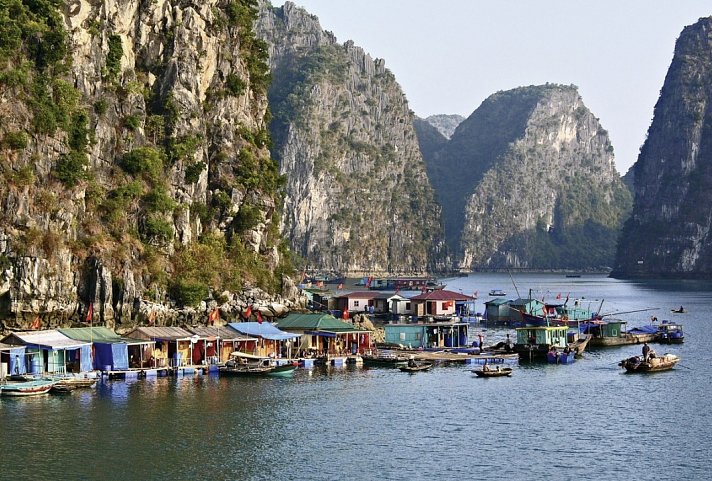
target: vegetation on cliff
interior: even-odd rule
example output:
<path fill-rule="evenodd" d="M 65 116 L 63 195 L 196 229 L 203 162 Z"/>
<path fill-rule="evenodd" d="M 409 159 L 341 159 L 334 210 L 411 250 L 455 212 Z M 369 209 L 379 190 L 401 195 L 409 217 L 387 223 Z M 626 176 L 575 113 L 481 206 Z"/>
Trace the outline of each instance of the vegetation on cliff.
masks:
<path fill-rule="evenodd" d="M 280 190 L 285 182 L 269 153 L 270 138 L 266 125 L 266 93 L 270 80 L 266 44 L 255 36 L 252 26 L 258 13 L 256 0 L 216 0 L 197 5 L 118 4 L 119 10 L 110 12 L 85 4 L 70 6 L 62 0 L 0 0 L 0 153 L 2 217 L 2 268 L 11 274 L 1 294 L 17 300 L 24 273 L 18 268 L 21 257 L 41 259 L 45 284 L 61 286 L 51 292 L 39 285 L 34 293 L 48 310 L 53 303 L 86 304 L 98 296 L 95 285 L 85 288 L 81 273 L 86 262 L 111 270 L 113 286 L 98 299 L 118 311 L 120 301 L 166 292 L 177 304 L 194 305 L 207 297 L 251 283 L 275 293 L 281 289 L 282 275 L 291 272 L 291 256 L 279 233 Z M 60 272 L 52 259 L 64 258 L 78 278 Z M 3 317 L 33 315 L 22 312 L 3 312 Z M 202 37 L 191 37 L 200 30 Z"/>

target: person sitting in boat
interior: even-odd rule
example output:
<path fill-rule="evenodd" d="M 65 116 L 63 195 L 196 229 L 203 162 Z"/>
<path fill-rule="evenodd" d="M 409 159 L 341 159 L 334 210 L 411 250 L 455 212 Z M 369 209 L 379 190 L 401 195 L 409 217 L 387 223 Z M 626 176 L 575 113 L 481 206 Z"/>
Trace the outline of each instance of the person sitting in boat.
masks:
<path fill-rule="evenodd" d="M 484 365 L 482 370 L 485 372 L 489 372 L 490 370 L 490 366 L 489 366 L 487 361 L 485 361 Z"/>
<path fill-rule="evenodd" d="M 648 356 L 648 360 L 653 359 L 656 357 L 656 353 L 655 351 L 651 349 L 649 352 Z"/>
<path fill-rule="evenodd" d="M 408 363 L 408 367 L 417 367 L 417 364 L 414 359 L 414 356 L 411 355 L 409 358 Z"/>

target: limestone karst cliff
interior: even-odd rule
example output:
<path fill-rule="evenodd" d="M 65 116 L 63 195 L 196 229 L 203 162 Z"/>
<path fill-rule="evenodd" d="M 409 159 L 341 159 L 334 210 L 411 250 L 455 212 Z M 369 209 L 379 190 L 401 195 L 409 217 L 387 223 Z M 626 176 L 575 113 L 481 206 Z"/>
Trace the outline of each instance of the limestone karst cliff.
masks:
<path fill-rule="evenodd" d="M 158 301 L 151 309 L 196 305 L 211 296 L 214 302 L 226 302 L 248 282 L 273 292 L 278 289 L 283 268 L 278 229 L 279 189 L 283 181 L 268 151 L 269 139 L 265 117 L 269 79 L 266 45 L 254 36 L 252 27 L 257 11 L 254 0 L 108 0 L 102 1 L 6 0 L 0 10 L 0 200 L 2 207 L 0 230 L 0 328 L 23 328 L 37 319 L 46 327 L 83 319 L 89 305 L 93 306 L 94 322 L 109 325 L 145 320 L 147 300 Z"/>
<path fill-rule="evenodd" d="M 613 151 L 607 133 L 583 103 L 575 86 L 548 85 L 524 87 L 492 95 L 467 119 L 458 126 L 452 137 L 443 147 L 426 157 L 427 169 L 443 211 L 446 238 L 461 269 L 514 267 L 540 269 L 597 269 L 612 265 L 618 230 L 630 207 L 630 194 L 615 169 Z"/>
<path fill-rule="evenodd" d="M 432 272 L 444 268 L 445 257 L 438 209 L 426 175 L 413 126 L 413 116 L 403 93 L 382 59 L 374 59 L 351 42 L 339 44 L 333 35 L 322 30 L 317 18 L 287 1 L 280 9 L 264 3 L 257 26 L 258 35 L 268 43 L 272 81 L 269 97 L 272 114 L 273 157 L 279 160 L 282 174 L 286 175 L 283 234 L 290 239 L 292 248 L 312 266 L 333 271 L 378 273 Z"/>
<path fill-rule="evenodd" d="M 712 17 L 706 17 L 683 30 L 676 43 L 674 55 L 655 108 L 653 120 L 637 161 L 633 168 L 635 195 L 632 217 L 625 223 L 618 249 L 616 267 L 612 275 L 624 277 L 674 277 L 709 278 L 712 274 L 712 154 Z"/>

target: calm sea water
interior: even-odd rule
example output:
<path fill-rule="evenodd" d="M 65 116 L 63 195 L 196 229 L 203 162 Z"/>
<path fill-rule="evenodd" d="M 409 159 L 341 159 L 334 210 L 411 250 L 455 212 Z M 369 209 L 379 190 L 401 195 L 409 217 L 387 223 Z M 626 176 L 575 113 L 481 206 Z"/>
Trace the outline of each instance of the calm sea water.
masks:
<path fill-rule="evenodd" d="M 599 305 L 603 298 L 603 312 L 630 311 L 656 307 L 660 310 L 620 315 L 634 325 L 647 323 L 651 315 L 671 319 L 670 308 L 684 305 L 689 313 L 672 318 L 685 325 L 686 343 L 679 346 L 655 346 L 658 352 L 673 352 L 683 359 L 673 371 L 647 375 L 624 375 L 616 362 L 640 351 L 639 345 L 590 352 L 572 366 L 520 365 L 511 378 L 478 379 L 464 366 L 439 366 L 427 372 L 410 375 L 397 370 L 348 368 L 297 372 L 293 379 L 244 379 L 209 377 L 103 382 L 94 390 L 67 395 L 0 400 L 0 435 L 2 439 L 0 479 L 97 479 L 108 480 L 199 479 L 222 480 L 450 480 L 473 479 L 694 480 L 709 479 L 712 462 L 712 416 L 710 406 L 712 284 L 697 282 L 625 282 L 592 275 L 572 280 L 560 275 L 517 275 L 515 279 L 522 297 L 532 288 L 535 297 L 553 299 L 559 292 Z M 515 294 L 509 275 L 488 274 L 447 280 L 449 289 L 482 295 L 496 287 Z M 487 339 L 504 338 L 507 330 L 484 330 Z"/>

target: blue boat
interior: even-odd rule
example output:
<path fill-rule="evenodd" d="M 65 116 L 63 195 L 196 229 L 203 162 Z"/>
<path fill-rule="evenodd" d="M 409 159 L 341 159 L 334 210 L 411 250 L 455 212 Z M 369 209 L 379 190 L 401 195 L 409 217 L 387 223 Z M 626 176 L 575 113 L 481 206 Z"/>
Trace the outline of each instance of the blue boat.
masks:
<path fill-rule="evenodd" d="M 674 344 L 679 344 L 684 342 L 684 334 L 682 325 L 664 319 L 661 324 L 657 326 L 656 341 L 661 343 Z"/>

